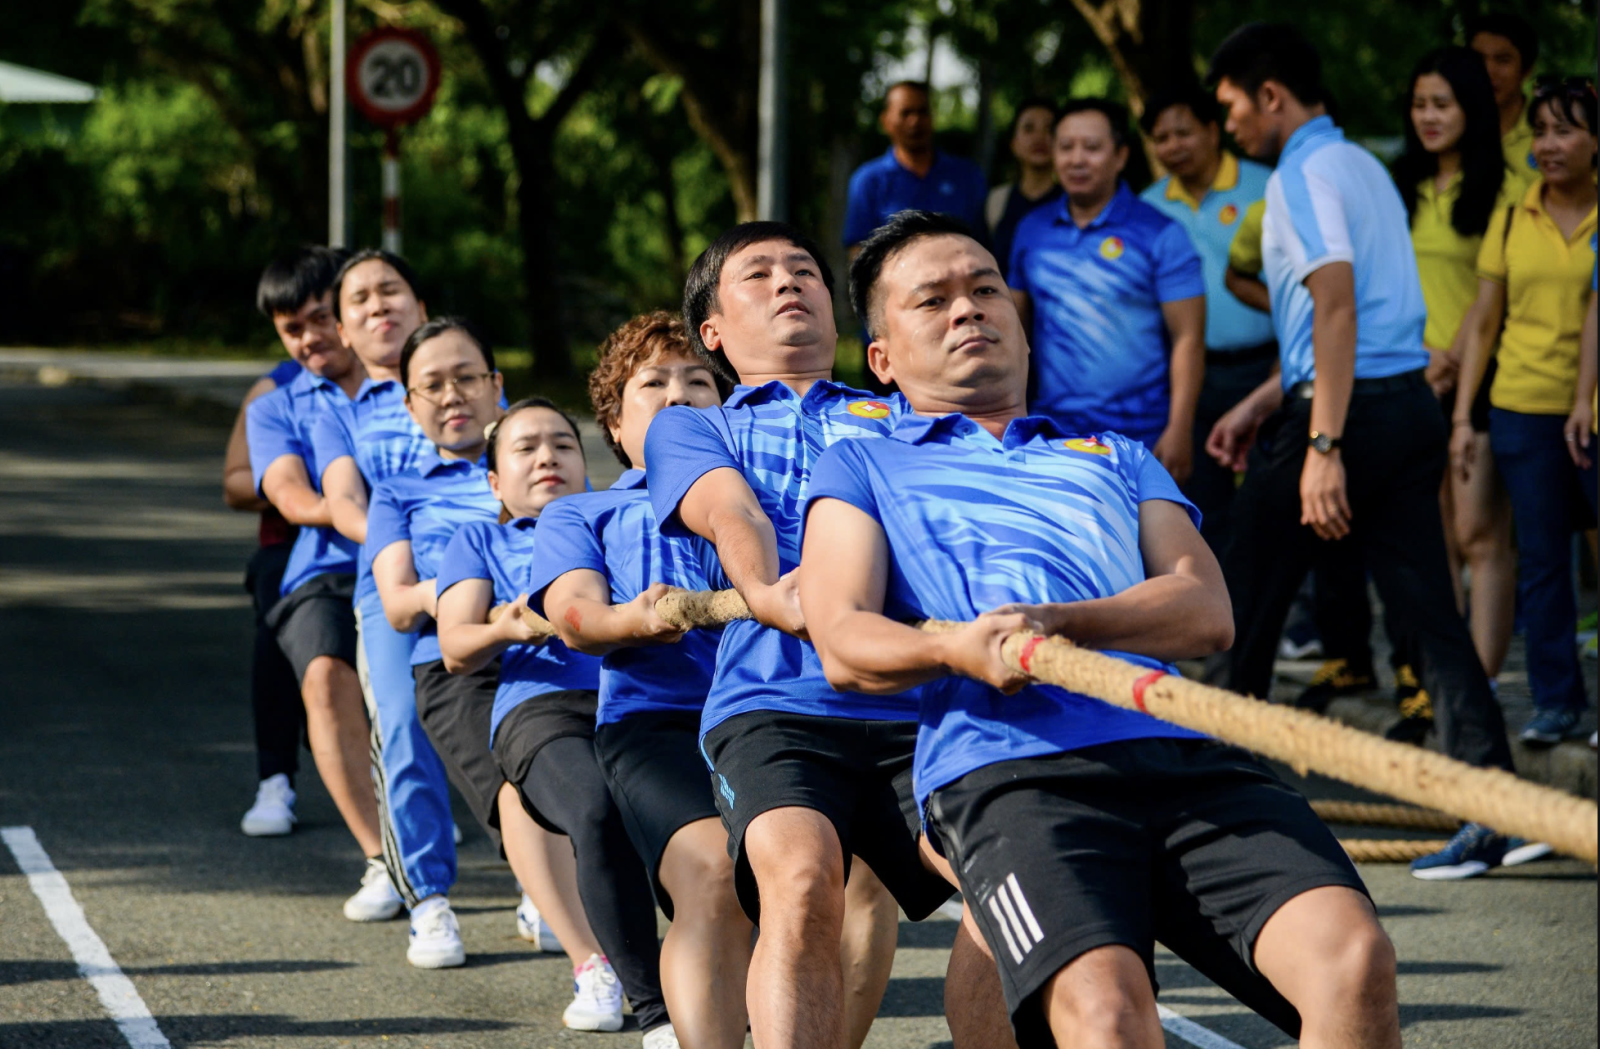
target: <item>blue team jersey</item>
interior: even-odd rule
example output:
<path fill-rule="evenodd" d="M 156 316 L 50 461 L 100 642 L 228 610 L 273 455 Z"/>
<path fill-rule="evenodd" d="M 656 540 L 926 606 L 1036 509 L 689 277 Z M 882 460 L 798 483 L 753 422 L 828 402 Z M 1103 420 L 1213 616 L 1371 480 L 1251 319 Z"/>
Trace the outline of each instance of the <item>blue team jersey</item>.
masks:
<path fill-rule="evenodd" d="M 416 574 L 419 581 L 437 577 L 442 556 L 454 533 L 469 522 L 497 522 L 500 504 L 489 488 L 486 465 L 461 459 L 444 460 L 435 453 L 411 469 L 390 477 L 376 485 L 369 510 L 366 548 L 370 561 L 395 542 L 409 541 Z M 430 618 L 418 630 L 411 661 L 415 665 L 441 659 L 435 622 Z"/>
<path fill-rule="evenodd" d="M 1229 251 L 1241 218 L 1250 206 L 1264 197 L 1271 169 L 1249 160 L 1241 160 L 1224 151 L 1212 185 L 1199 202 L 1192 201 L 1180 181 L 1168 174 L 1141 193 L 1141 199 L 1183 227 L 1201 260 L 1206 291 L 1206 349 L 1225 352 L 1257 347 L 1274 339 L 1271 316 L 1242 303 L 1227 289 L 1225 281 Z"/>
<path fill-rule="evenodd" d="M 528 592 L 534 557 L 534 537 L 539 518 L 520 518 L 507 523 L 473 522 L 461 527 L 452 537 L 442 557 L 435 584 L 440 594 L 465 579 L 486 579 L 494 584 L 494 604 L 505 604 Z M 600 659 L 573 651 L 556 637 L 537 645 L 511 645 L 502 653 L 499 682 L 491 714 L 490 744 L 504 716 L 526 700 L 539 695 L 566 690 L 594 690 L 599 687 Z"/>
<path fill-rule="evenodd" d="M 259 494 L 263 477 L 271 463 L 288 454 L 303 459 L 312 488 L 320 492 L 320 471 L 311 436 L 317 421 L 340 412 L 349 399 L 338 385 L 304 369 L 288 383 L 250 403 L 246 411 L 247 440 L 254 483 Z M 301 527 L 297 533 L 283 577 L 281 594 L 287 594 L 317 576 L 332 573 L 348 573 L 356 571 L 357 545 L 330 527 Z"/>
<path fill-rule="evenodd" d="M 1114 434 L 1070 437 L 1046 417 L 1014 419 L 1001 442 L 962 414 L 936 417 L 907 415 L 887 441 L 841 443 L 828 451 L 816 465 L 807 505 L 831 497 L 869 513 L 885 529 L 891 557 L 883 615 L 896 620 L 942 619 L 964 621 L 1008 603 L 1070 602 L 1111 596 L 1145 580 L 1138 525 L 1139 504 L 1154 498 L 1182 505 L 1198 525 L 1199 516 L 1157 461 L 1138 443 Z M 923 806 L 929 793 L 969 772 L 1001 761 L 1059 753 L 1108 742 L 1145 737 L 1197 737 L 1188 730 L 1057 687 L 1035 684 L 1010 697 L 969 678 L 949 677 L 924 685 L 913 785 Z M 1121 653 L 1110 653 L 1154 669 L 1176 671 L 1157 660 Z"/>
<path fill-rule="evenodd" d="M 981 168 L 973 161 L 936 150 L 928 175 L 920 176 L 900 165 L 892 146 L 885 154 L 861 165 L 852 175 L 849 184 L 843 238 L 846 247 L 860 243 L 897 212 L 910 209 L 926 210 L 955 217 L 965 223 L 975 236 L 983 238 L 986 228 L 984 209 L 987 193 L 986 180 Z"/>
<path fill-rule="evenodd" d="M 340 411 L 320 420 L 312 435 L 321 471 L 341 457 L 352 456 L 371 493 L 384 480 L 411 469 L 435 453 L 435 447 L 411 417 L 405 406 L 405 391 L 396 379 L 373 382 L 369 377 Z M 358 605 L 376 598 L 376 587 L 371 578 L 369 549 L 363 546 L 357 564 L 358 579 L 355 600 Z"/>
<path fill-rule="evenodd" d="M 1430 357 L 1422 342 L 1426 313 L 1406 209 L 1388 171 L 1369 152 L 1350 142 L 1328 116 L 1306 122 L 1289 137 L 1267 187 L 1262 239 L 1264 275 L 1270 293 L 1272 318 L 1280 346 L 1281 376 L 1285 388 L 1316 377 L 1312 335 L 1313 301 L 1304 281 L 1313 272 L 1336 261 L 1352 264 L 1356 299 L 1355 379 L 1380 378 L 1425 368 Z"/>
<path fill-rule="evenodd" d="M 650 501 L 663 535 L 689 535 L 675 511 L 692 484 L 711 470 L 726 467 L 740 471 L 774 527 L 781 570 L 787 573 L 799 562 L 803 504 L 814 464 L 831 444 L 855 438 L 881 438 L 910 407 L 898 393 L 882 397 L 827 381 L 815 382 L 803 397 L 776 380 L 759 387 L 738 386 L 722 406 L 707 408 L 669 407 L 654 417 L 647 434 L 646 455 Z M 702 718 L 702 733 L 733 715 L 759 710 L 871 720 L 908 720 L 916 717 L 916 690 L 888 697 L 835 692 L 827 682 L 814 646 L 749 619 L 726 626 L 718 653 L 717 668 Z"/>
<path fill-rule="evenodd" d="M 553 581 L 571 571 L 589 568 L 608 579 L 612 604 L 629 602 L 654 583 L 662 583 L 692 591 L 724 588 L 714 547 L 701 537 L 661 536 L 645 487 L 645 471 L 629 469 L 609 490 L 560 498 L 542 512 L 530 589 L 530 607 L 544 616 L 544 594 Z M 605 725 L 644 711 L 701 711 L 710 688 L 722 632 L 699 629 L 689 631 L 675 644 L 622 647 L 602 657 L 597 724 Z"/>
<path fill-rule="evenodd" d="M 1070 216 L 1068 199 L 1033 210 L 1019 224 L 1014 238 L 1008 278 L 1010 286 L 1029 295 L 1032 309 L 1032 412 L 1050 417 L 1070 433 L 1117 431 L 1153 446 L 1167 425 L 1170 400 L 1170 341 L 1161 307 L 1164 303 L 1206 295 L 1202 263 L 1183 228 L 1120 185 L 1110 201 L 1088 225 L 1080 229 Z"/>
<path fill-rule="evenodd" d="M 288 359 L 280 362 L 269 371 L 264 377 L 270 379 L 277 388 L 286 385 L 298 376 L 304 369 L 298 362 L 292 359 Z"/>

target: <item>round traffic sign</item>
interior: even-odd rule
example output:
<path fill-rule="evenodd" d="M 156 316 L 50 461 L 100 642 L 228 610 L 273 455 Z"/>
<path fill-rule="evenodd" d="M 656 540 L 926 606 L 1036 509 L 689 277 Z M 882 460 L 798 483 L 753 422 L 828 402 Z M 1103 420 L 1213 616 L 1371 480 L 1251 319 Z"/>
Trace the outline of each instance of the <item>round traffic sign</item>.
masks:
<path fill-rule="evenodd" d="M 436 51 L 426 37 L 412 29 L 382 28 L 361 36 L 349 52 L 346 67 L 348 93 L 358 109 L 373 123 L 388 129 L 417 121 L 430 109 L 440 81 L 440 61 Z"/>

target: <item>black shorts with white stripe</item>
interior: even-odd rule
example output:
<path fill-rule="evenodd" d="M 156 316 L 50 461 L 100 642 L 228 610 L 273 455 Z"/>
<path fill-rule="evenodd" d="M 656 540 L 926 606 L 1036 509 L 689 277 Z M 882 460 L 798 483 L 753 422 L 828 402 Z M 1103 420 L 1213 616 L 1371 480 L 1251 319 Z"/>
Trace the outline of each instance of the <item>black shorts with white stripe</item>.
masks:
<path fill-rule="evenodd" d="M 1019 1045 L 1052 1045 L 1038 995 L 1054 975 L 1088 950 L 1111 945 L 1127 946 L 1142 958 L 1155 987 L 1154 944 L 1158 941 L 1292 1037 L 1299 1037 L 1299 1013 L 1253 968 L 1254 943 L 1266 921 L 1288 900 L 1315 887 L 1344 886 L 1366 894 L 1364 884 L 1338 843 L 1302 797 L 1251 755 L 1237 748 L 1205 740 L 1142 739 L 1101 745 L 1052 756 L 1003 762 L 979 769 L 933 792 L 928 805 L 929 824 L 960 880 L 963 893 L 995 957 Z"/>

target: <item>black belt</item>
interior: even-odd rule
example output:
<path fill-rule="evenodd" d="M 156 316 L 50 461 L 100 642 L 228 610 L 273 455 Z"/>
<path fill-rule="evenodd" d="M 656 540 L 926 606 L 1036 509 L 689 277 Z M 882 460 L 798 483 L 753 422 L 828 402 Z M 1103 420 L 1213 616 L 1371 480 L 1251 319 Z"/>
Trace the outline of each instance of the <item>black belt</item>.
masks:
<path fill-rule="evenodd" d="M 1352 396 L 1390 394 L 1427 388 L 1424 369 L 1413 371 L 1386 377 L 1354 380 L 1352 384 Z M 1295 384 L 1289 390 L 1290 398 L 1310 401 L 1314 395 L 1314 381 L 1309 380 Z"/>
<path fill-rule="evenodd" d="M 1265 360 L 1276 360 L 1280 354 L 1276 340 L 1256 345 L 1225 350 L 1206 349 L 1205 360 L 1208 367 L 1217 365 L 1255 363 Z"/>

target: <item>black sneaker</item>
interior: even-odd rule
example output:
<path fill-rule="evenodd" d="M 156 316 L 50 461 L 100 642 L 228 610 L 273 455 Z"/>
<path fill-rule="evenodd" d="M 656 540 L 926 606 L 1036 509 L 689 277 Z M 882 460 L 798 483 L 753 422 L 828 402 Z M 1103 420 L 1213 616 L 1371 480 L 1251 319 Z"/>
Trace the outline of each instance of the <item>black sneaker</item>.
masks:
<path fill-rule="evenodd" d="M 1429 694 L 1417 684 L 1416 679 L 1409 666 L 1402 666 L 1397 673 L 1398 684 L 1396 689 L 1401 719 L 1384 732 L 1384 737 L 1389 740 L 1408 744 L 1421 745 L 1434 724 L 1434 714 Z"/>
<path fill-rule="evenodd" d="M 1375 682 L 1370 670 L 1363 672 L 1352 670 L 1347 659 L 1339 658 L 1325 661 L 1314 675 L 1310 684 L 1294 701 L 1294 707 L 1322 714 L 1335 697 L 1371 690 Z"/>

